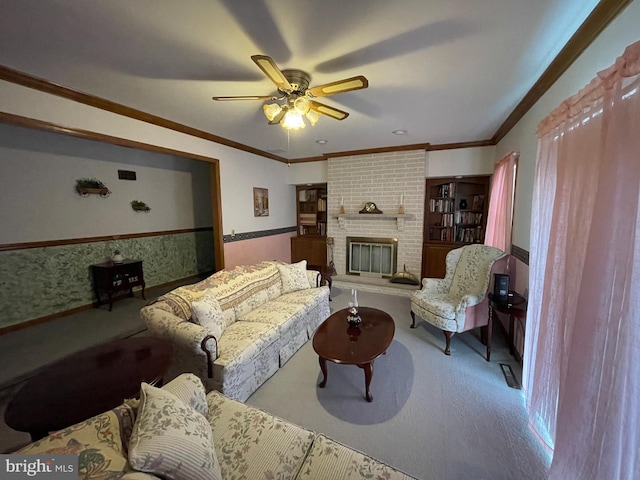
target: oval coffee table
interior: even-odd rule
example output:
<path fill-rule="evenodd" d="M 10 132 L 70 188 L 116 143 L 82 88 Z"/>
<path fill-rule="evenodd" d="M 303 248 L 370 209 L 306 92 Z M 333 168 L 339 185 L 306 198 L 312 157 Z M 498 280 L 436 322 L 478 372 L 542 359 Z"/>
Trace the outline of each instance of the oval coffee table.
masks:
<path fill-rule="evenodd" d="M 359 307 L 358 312 L 362 320 L 358 327 L 351 327 L 346 320 L 349 313 L 347 308 L 334 313 L 318 327 L 313 338 L 313 348 L 318 355 L 323 378 L 318 387 L 325 388 L 327 381 L 327 373 L 326 362 L 330 361 L 338 364 L 355 365 L 363 369 L 365 376 L 365 397 L 368 402 L 372 402 L 373 398 L 370 392 L 370 385 L 373 373 L 373 364 L 375 359 L 386 351 L 393 339 L 395 328 L 394 322 L 390 315 L 378 309 L 366 307 Z"/>
<path fill-rule="evenodd" d="M 104 412 L 121 404 L 125 398 L 138 397 L 141 381 L 161 385 L 162 379 L 172 362 L 172 346 L 168 341 L 153 337 L 132 337 L 102 344 L 67 356 L 47 366 L 30 378 L 11 400 L 4 414 L 6 424 L 13 429 L 30 433 L 33 442 L 49 434 Z"/>

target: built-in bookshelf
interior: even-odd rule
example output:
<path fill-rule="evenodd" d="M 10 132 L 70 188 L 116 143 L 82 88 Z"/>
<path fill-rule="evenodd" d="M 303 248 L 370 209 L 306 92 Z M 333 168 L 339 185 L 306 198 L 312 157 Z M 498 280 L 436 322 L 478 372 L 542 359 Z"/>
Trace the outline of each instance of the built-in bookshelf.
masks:
<path fill-rule="evenodd" d="M 490 176 L 437 178 L 426 180 L 425 215 L 423 247 L 423 276 L 432 277 L 443 277 L 445 270 L 445 258 L 447 252 L 464 244 L 483 243 L 486 230 L 486 220 L 487 214 Z"/>
<path fill-rule="evenodd" d="M 327 183 L 296 186 L 296 193 L 297 236 L 291 238 L 291 254 L 292 262 L 307 260 L 308 266 L 320 269 L 326 268 L 327 262 Z"/>
<path fill-rule="evenodd" d="M 326 184 L 315 184 L 308 186 L 296 186 L 297 202 L 297 219 L 298 235 L 326 236 L 327 216 L 327 189 Z"/>

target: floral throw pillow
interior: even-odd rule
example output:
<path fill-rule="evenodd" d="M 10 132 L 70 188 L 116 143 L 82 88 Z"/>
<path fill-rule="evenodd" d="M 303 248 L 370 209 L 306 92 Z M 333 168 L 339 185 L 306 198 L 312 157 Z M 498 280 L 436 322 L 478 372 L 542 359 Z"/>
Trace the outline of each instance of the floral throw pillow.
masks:
<path fill-rule="evenodd" d="M 206 396 L 206 391 L 201 379 L 192 373 L 183 373 L 164 385 L 162 389 L 173 394 L 184 403 L 203 415 L 207 418 L 209 411 Z"/>
<path fill-rule="evenodd" d="M 212 439 L 211 427 L 206 418 L 180 400 L 170 392 L 143 383 L 141 387 L 141 402 L 129 444 L 129 462 L 133 469 L 173 480 L 218 480 L 222 478 Z"/>
<path fill-rule="evenodd" d="M 284 294 L 311 288 L 306 271 L 307 261 L 305 260 L 292 264 L 276 264 L 280 274 L 282 285 L 282 293 Z"/>
<path fill-rule="evenodd" d="M 224 331 L 226 324 L 221 306 L 218 301 L 212 293 L 206 293 L 201 299 L 191 303 L 192 317 L 194 322 L 204 327 L 210 335 L 212 335 L 218 340 Z"/>

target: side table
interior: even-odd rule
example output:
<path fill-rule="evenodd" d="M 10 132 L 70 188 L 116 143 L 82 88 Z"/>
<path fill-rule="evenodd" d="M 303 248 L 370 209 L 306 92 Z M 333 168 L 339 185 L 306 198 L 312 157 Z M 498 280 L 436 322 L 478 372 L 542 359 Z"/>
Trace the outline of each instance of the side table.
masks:
<path fill-rule="evenodd" d="M 526 318 L 527 305 L 526 300 L 523 296 L 515 292 L 510 292 L 507 301 L 496 301 L 492 293 L 488 293 L 489 303 L 489 321 L 491 324 L 494 314 L 494 310 L 505 314 L 509 315 L 508 341 L 509 341 L 510 354 L 520 361 L 521 357 L 517 353 L 515 346 L 515 320 L 517 319 L 523 329 Z"/>
<path fill-rule="evenodd" d="M 133 296 L 132 288 L 136 286 L 142 286 L 141 296 L 145 299 L 144 293 L 145 285 L 142 264 L 142 260 L 126 259 L 120 263 L 107 262 L 99 264 L 91 265 L 95 293 L 98 307 L 103 303 L 100 296 L 100 291 L 106 292 L 109 303 L 109 311 L 112 311 L 113 300 L 113 296 L 120 291 L 129 290 L 129 296 Z"/>

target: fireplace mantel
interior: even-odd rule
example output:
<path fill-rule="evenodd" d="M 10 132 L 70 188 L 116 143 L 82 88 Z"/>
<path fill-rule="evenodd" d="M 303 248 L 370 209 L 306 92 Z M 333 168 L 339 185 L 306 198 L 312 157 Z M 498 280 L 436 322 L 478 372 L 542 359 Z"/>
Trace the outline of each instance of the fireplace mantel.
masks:
<path fill-rule="evenodd" d="M 368 220 L 391 219 L 395 219 L 397 224 L 397 230 L 402 231 L 404 227 L 404 223 L 405 219 L 410 220 L 415 216 L 412 214 L 403 214 L 399 213 L 391 214 L 370 214 L 338 214 L 333 217 L 337 218 L 340 229 L 346 230 L 347 226 L 347 220 Z"/>

